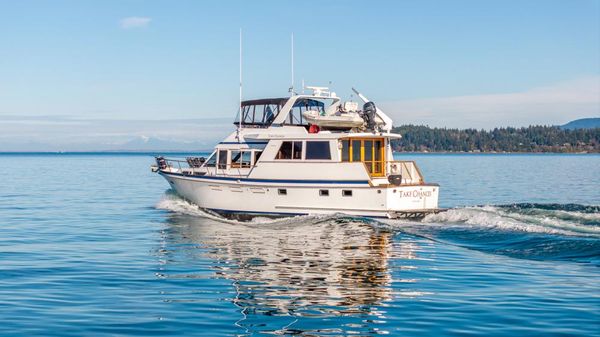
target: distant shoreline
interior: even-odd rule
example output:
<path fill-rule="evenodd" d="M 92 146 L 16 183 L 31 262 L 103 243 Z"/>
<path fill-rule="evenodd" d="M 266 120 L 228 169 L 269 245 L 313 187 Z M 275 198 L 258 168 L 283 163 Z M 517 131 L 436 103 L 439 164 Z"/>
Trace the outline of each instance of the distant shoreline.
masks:
<path fill-rule="evenodd" d="M 392 140 L 392 149 L 411 152 L 473 153 L 600 153 L 600 128 L 596 127 L 589 128 L 569 129 L 564 127 L 544 126 L 532 126 L 516 128 L 512 127 L 504 127 L 491 130 L 434 128 L 421 125 L 403 125 L 392 129 L 394 133 L 401 134 L 403 138 Z M 593 121 L 600 120 L 600 119 L 589 119 Z"/>

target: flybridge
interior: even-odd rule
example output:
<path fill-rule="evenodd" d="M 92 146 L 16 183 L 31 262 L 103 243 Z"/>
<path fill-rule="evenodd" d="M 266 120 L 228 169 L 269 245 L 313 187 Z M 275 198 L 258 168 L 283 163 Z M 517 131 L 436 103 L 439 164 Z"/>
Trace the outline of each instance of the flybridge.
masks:
<path fill-rule="evenodd" d="M 235 124 L 241 128 L 268 128 L 272 126 L 301 126 L 314 130 L 313 125 L 323 130 L 363 132 L 368 131 L 390 133 L 392 125 L 392 120 L 372 102 L 356 90 L 352 89 L 364 103 L 363 109 L 359 111 L 357 102 L 346 102 L 342 103 L 339 97 L 327 87 L 308 86 L 304 88 L 313 91 L 311 95 L 294 95 L 288 98 L 278 98 L 247 100 L 241 102 L 240 113 L 236 119 Z"/>

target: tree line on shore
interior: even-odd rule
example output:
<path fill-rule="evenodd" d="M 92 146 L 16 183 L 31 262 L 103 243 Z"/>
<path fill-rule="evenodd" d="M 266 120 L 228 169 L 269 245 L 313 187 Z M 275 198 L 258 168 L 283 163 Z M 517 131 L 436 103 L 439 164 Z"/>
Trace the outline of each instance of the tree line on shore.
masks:
<path fill-rule="evenodd" d="M 491 130 L 435 128 L 419 125 L 403 125 L 393 128 L 393 132 L 402 134 L 402 139 L 393 141 L 392 146 L 395 151 L 408 152 L 549 152 L 570 153 L 583 152 L 600 153 L 600 128 L 579 129 L 569 130 L 554 126 L 504 127 Z"/>

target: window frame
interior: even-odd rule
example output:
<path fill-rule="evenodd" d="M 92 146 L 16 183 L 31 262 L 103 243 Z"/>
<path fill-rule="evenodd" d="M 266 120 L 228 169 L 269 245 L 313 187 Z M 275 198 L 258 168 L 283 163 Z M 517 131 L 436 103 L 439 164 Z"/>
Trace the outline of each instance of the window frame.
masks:
<path fill-rule="evenodd" d="M 386 173 L 386 138 L 382 137 L 366 137 L 354 138 L 350 137 L 340 139 L 341 149 L 340 148 L 341 154 L 342 162 L 362 162 L 367 170 L 370 176 L 377 177 L 384 177 Z M 365 151 L 365 143 L 370 145 L 370 158 L 368 161 Z M 378 154 L 375 152 L 377 148 L 376 144 L 379 142 Z M 347 153 L 347 160 L 344 160 L 344 154 Z M 355 159 L 356 155 L 358 155 L 359 159 Z M 349 145 L 346 150 L 345 145 Z M 355 147 L 358 143 L 359 148 Z"/>

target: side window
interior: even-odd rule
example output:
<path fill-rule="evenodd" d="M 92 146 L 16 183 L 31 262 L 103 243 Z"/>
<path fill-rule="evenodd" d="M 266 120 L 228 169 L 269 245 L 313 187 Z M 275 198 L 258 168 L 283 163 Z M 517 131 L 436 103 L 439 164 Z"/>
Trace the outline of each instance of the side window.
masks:
<path fill-rule="evenodd" d="M 276 159 L 292 159 L 292 146 L 293 142 L 285 141 L 284 140 L 281 145 L 276 157 Z"/>
<path fill-rule="evenodd" d="M 342 151 L 341 149 L 342 155 L 342 161 L 346 162 L 349 161 L 350 161 L 350 144 L 349 140 L 343 140 L 341 141 L 342 147 Z"/>
<path fill-rule="evenodd" d="M 226 169 L 227 167 L 227 151 L 225 150 L 220 150 L 218 153 L 218 168 L 221 169 Z"/>
<path fill-rule="evenodd" d="M 252 152 L 250 151 L 242 151 L 241 162 L 241 167 L 244 168 L 250 168 L 251 166 L 251 162 Z"/>
<path fill-rule="evenodd" d="M 241 166 L 240 167 L 241 152 L 239 151 L 232 151 L 230 152 L 231 156 L 231 168 L 240 168 Z"/>
<path fill-rule="evenodd" d="M 262 151 L 255 151 L 254 154 L 254 165 L 256 165 L 256 164 L 259 160 L 262 153 Z"/>
<path fill-rule="evenodd" d="M 306 152 L 305 159 L 318 159 L 331 160 L 330 145 L 328 141 L 306 141 Z"/>
<path fill-rule="evenodd" d="M 301 142 L 293 142 L 293 159 L 301 159 L 302 157 L 302 147 L 303 143 Z"/>
<path fill-rule="evenodd" d="M 302 159 L 302 141 L 284 141 L 281 145 L 276 157 L 276 159 Z"/>
<path fill-rule="evenodd" d="M 361 161 L 361 141 L 359 140 L 352 140 L 351 146 L 352 145 L 351 161 Z"/>
<path fill-rule="evenodd" d="M 231 167 L 234 168 L 248 168 L 250 167 L 251 153 L 250 151 L 231 151 Z"/>

